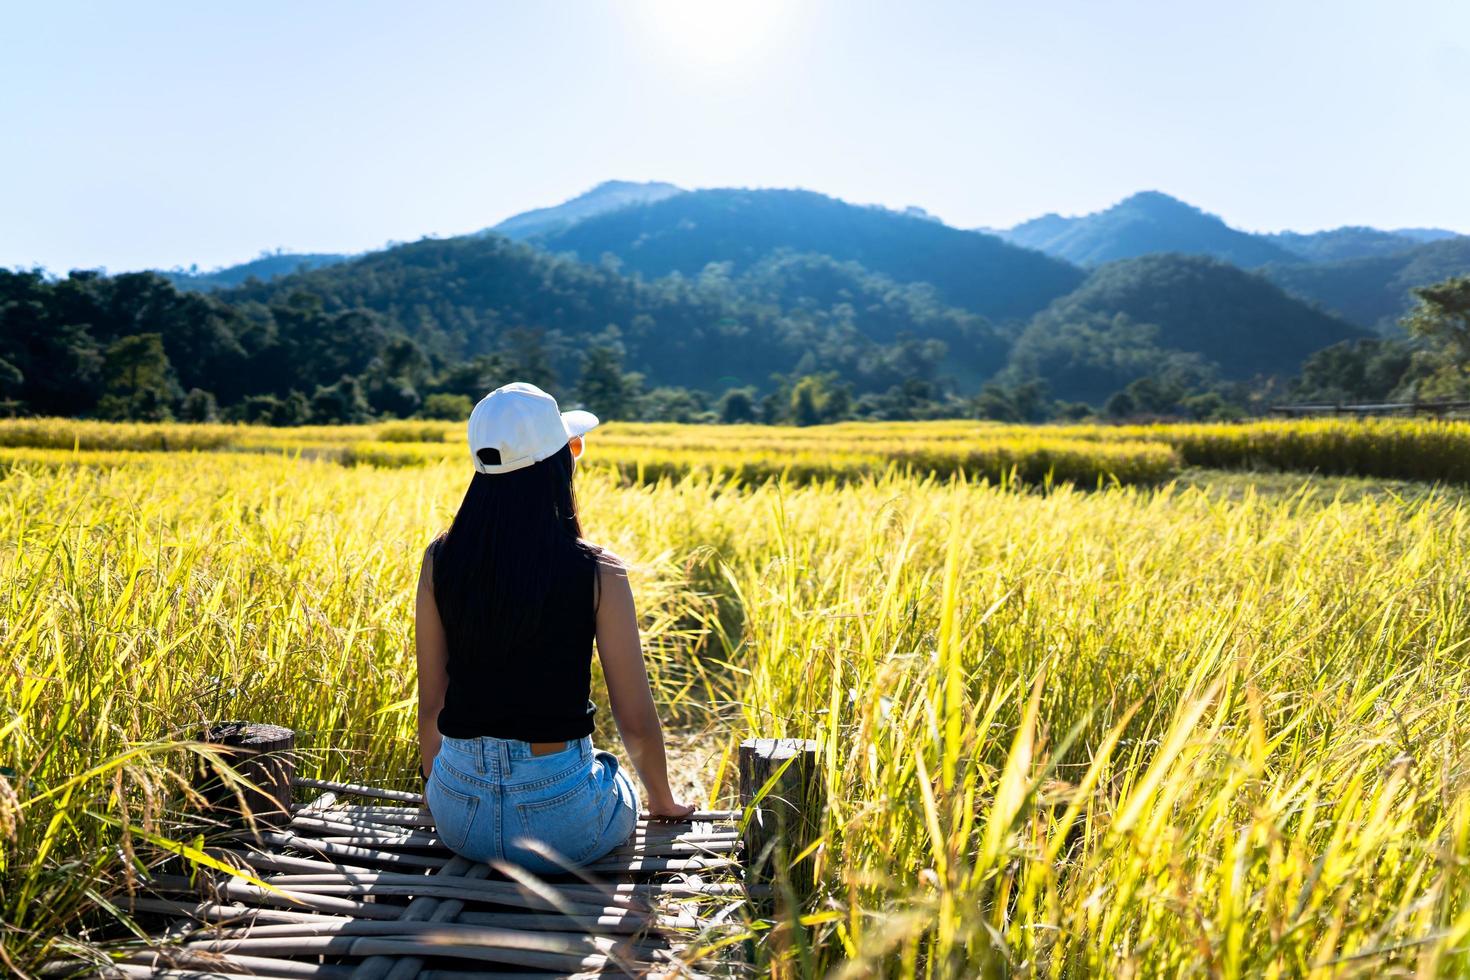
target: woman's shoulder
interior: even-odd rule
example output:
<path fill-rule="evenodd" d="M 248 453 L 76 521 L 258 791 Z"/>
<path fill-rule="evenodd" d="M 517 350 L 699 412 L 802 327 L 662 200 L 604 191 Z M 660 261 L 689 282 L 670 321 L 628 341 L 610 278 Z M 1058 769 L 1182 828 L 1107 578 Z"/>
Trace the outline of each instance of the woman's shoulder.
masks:
<path fill-rule="evenodd" d="M 627 562 L 609 549 L 581 538 L 580 543 L 595 556 L 599 570 L 606 569 L 617 571 L 627 571 Z"/>

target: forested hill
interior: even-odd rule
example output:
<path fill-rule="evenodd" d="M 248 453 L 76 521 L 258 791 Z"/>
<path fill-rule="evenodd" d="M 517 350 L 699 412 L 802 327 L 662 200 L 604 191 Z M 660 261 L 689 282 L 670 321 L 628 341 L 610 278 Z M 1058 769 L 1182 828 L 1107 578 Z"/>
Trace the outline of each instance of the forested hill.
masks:
<path fill-rule="evenodd" d="M 1063 217 L 1051 213 L 999 233 L 1009 241 L 1083 266 L 1094 266 L 1120 259 L 1165 252 L 1208 255 L 1245 267 L 1258 266 L 1269 262 L 1292 261 L 1296 255 L 1282 246 L 1258 236 L 1231 228 L 1220 218 L 1160 192 L 1148 191 L 1135 194 L 1103 211 L 1079 217 Z"/>
<path fill-rule="evenodd" d="M 1067 397 L 1097 402 L 1137 378 L 1183 370 L 1197 379 L 1247 380 L 1258 375 L 1289 375 L 1309 354 L 1335 343 L 1367 336 L 1367 332 L 1295 299 L 1261 277 L 1204 256 L 1152 255 L 1110 263 L 1094 271 L 1082 286 L 1034 318 L 1013 347 L 1010 370 L 1018 377 L 1038 377 Z"/>
<path fill-rule="evenodd" d="M 1397 333 L 1397 322 L 1413 305 L 1412 289 L 1470 272 L 1470 237 L 1457 236 L 1433 241 L 1389 254 L 1353 258 L 1334 262 L 1277 264 L 1264 267 L 1262 273 L 1291 294 L 1307 299 L 1357 324 L 1390 335 Z"/>
<path fill-rule="evenodd" d="M 1346 226 L 1330 230 L 1308 233 L 1285 231 L 1261 236 L 1308 262 L 1334 262 L 1367 257 L 1392 255 L 1404 252 L 1423 244 L 1422 240 L 1404 232 L 1386 231 L 1364 226 Z M 1450 238 L 1457 237 L 1450 233 L 1444 233 L 1443 237 Z"/>
<path fill-rule="evenodd" d="M 606 253 L 616 256 L 625 268 L 651 278 L 674 272 L 691 277 L 713 262 L 729 262 L 737 273 L 779 250 L 826 255 L 840 261 L 852 261 L 899 282 L 928 282 L 944 302 L 999 321 L 1027 317 L 1078 285 L 1084 273 L 1069 264 L 982 233 L 959 230 L 931 220 L 874 207 L 858 206 L 806 190 L 720 190 L 689 191 L 660 201 L 591 217 L 559 232 L 531 239 L 552 253 L 570 252 L 587 261 L 598 262 Z"/>
<path fill-rule="evenodd" d="M 223 289 L 241 285 L 251 279 L 268 280 L 306 269 L 317 268 L 346 261 L 352 256 L 339 253 L 295 253 L 282 251 L 264 254 L 254 260 L 209 271 L 174 269 L 160 272 L 180 289 L 197 290 Z"/>
<path fill-rule="evenodd" d="M 277 307 L 305 295 L 329 311 L 370 310 L 441 362 L 535 342 L 553 374 L 565 382 L 576 378 L 583 350 L 594 343 L 624 351 L 625 368 L 643 373 L 650 383 L 718 390 L 733 386 L 764 386 L 775 373 L 830 371 L 861 391 L 882 388 L 914 377 L 934 379 L 941 371 L 972 386 L 1002 366 L 1007 346 L 984 318 L 940 304 L 931 286 L 898 284 L 859 266 L 822 256 L 774 255 L 734 275 L 721 266 L 697 276 L 639 280 L 606 265 L 580 263 L 495 236 L 421 241 L 335 265 L 219 294 L 234 305 Z"/>

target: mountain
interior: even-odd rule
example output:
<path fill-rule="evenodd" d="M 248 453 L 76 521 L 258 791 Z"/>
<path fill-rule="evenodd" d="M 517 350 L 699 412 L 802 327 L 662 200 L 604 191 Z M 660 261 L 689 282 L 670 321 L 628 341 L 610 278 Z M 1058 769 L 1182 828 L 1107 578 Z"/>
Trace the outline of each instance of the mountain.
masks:
<path fill-rule="evenodd" d="M 266 281 L 295 272 L 334 264 L 348 260 L 351 255 L 332 253 L 305 253 L 276 252 L 263 254 L 255 260 L 206 272 L 177 269 L 159 272 L 178 288 L 188 290 L 209 290 L 235 287 L 252 278 Z"/>
<path fill-rule="evenodd" d="M 682 189 L 669 183 L 608 180 L 580 195 L 558 205 L 527 211 L 508 218 L 487 230 L 517 240 L 556 232 L 591 217 L 634 205 L 651 203 L 682 193 Z"/>
<path fill-rule="evenodd" d="M 1461 237 L 1461 233 L 1442 228 L 1401 228 L 1395 229 L 1391 233 L 1414 239 L 1420 242 L 1433 242 L 1452 238 Z"/>
<path fill-rule="evenodd" d="M 420 241 L 264 283 L 258 281 L 219 295 L 229 303 L 257 308 L 292 307 L 306 300 L 333 315 L 364 309 L 380 317 L 387 331 L 404 334 L 443 364 L 528 344 L 568 383 L 580 373 L 582 353 L 593 343 L 618 347 L 625 353 L 625 368 L 644 374 L 650 384 L 687 386 L 717 392 L 732 386 L 768 386 L 772 374 L 836 372 L 859 392 L 882 389 L 913 377 L 933 379 L 940 370 L 972 386 L 1002 366 L 1007 344 L 983 317 L 941 305 L 931 287 L 896 283 L 860 267 L 821 256 L 776 255 L 733 278 L 720 266 L 701 276 L 643 281 L 604 264 L 588 265 L 494 235 Z"/>
<path fill-rule="evenodd" d="M 688 192 L 588 218 L 562 230 L 534 237 L 531 241 L 553 253 L 571 252 L 585 261 L 597 261 L 607 252 L 617 257 L 625 268 L 650 278 L 675 272 L 693 277 L 711 263 L 728 262 L 737 273 L 779 250 L 826 255 L 840 261 L 851 261 L 897 282 L 930 282 L 944 303 L 999 320 L 1027 317 L 1078 285 L 1084 273 L 1066 263 L 977 232 L 959 230 L 929 219 L 879 208 L 859 206 L 809 191 L 723 189 Z"/>
<path fill-rule="evenodd" d="M 1302 233 L 1286 231 L 1259 236 L 1310 262 L 1331 262 L 1364 257 L 1391 255 L 1406 251 L 1420 244 L 1422 240 L 1402 233 L 1390 232 L 1362 226 L 1346 226 L 1340 228 L 1312 233 Z"/>
<path fill-rule="evenodd" d="M 1080 217 L 1064 217 L 1051 213 L 999 233 L 1006 240 L 1084 266 L 1095 266 L 1120 259 L 1165 252 L 1207 255 L 1244 267 L 1294 260 L 1293 253 L 1273 242 L 1229 227 L 1223 220 L 1159 191 L 1144 191 L 1131 196 L 1108 209 Z"/>
<path fill-rule="evenodd" d="M 684 191 L 669 183 L 609 180 L 559 205 L 523 212 L 505 220 L 480 234 L 497 233 L 517 240 L 562 229 L 586 218 L 623 207 L 659 200 Z M 189 269 L 160 270 L 177 288 L 189 290 L 211 290 L 239 286 L 252 277 L 265 281 L 306 269 L 318 268 L 346 261 L 354 256 L 335 253 L 297 253 L 280 251 L 264 254 L 254 260 L 205 272 Z"/>
<path fill-rule="evenodd" d="M 1361 326 L 1392 334 L 1396 329 L 1396 323 L 1413 305 L 1412 288 L 1440 281 L 1451 276 L 1470 273 L 1470 237 L 1456 236 L 1426 243 L 1395 254 L 1355 258 L 1331 263 L 1275 265 L 1264 267 L 1260 272 L 1290 293 L 1316 303 L 1325 309 Z"/>
<path fill-rule="evenodd" d="M 1262 277 L 1208 257 L 1162 254 L 1121 260 L 1100 267 L 1074 292 L 1054 302 L 1028 324 L 1011 351 L 1010 369 L 1016 376 L 1046 379 L 1054 396 L 1098 403 L 1134 379 L 1178 367 L 1241 382 L 1258 375 L 1292 375 L 1309 354 L 1334 343 L 1366 336 L 1365 331 L 1289 296 Z"/>

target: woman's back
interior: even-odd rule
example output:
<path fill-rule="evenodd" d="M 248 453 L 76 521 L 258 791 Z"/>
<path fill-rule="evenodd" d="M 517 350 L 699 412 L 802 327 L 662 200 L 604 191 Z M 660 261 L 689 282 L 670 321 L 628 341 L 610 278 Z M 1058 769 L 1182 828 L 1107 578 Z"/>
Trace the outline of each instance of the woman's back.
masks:
<path fill-rule="evenodd" d="M 536 594 L 525 595 L 527 621 L 517 630 L 477 637 L 474 630 L 447 630 L 449 683 L 437 722 L 440 733 L 456 738 L 490 737 L 538 742 L 573 740 L 593 733 L 595 706 L 589 699 L 592 653 L 596 627 L 596 556 L 580 549 L 569 549 L 551 564 L 549 577 L 536 584 Z M 437 562 L 442 537 L 430 548 L 436 560 L 436 579 L 457 573 Z"/>

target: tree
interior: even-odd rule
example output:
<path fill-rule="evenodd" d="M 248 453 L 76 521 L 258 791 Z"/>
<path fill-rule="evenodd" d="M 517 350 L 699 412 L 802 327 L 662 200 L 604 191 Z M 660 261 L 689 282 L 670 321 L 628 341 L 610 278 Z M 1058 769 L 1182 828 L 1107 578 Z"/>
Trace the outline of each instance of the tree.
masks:
<path fill-rule="evenodd" d="M 183 421 L 202 423 L 214 422 L 218 420 L 218 407 L 215 397 L 212 393 L 196 387 L 190 390 L 184 398 L 180 407 L 179 418 Z"/>
<path fill-rule="evenodd" d="M 821 380 L 815 376 L 809 375 L 798 380 L 791 392 L 790 412 L 792 421 L 796 426 L 810 426 L 822 422 L 819 401 L 823 395 Z"/>
<path fill-rule="evenodd" d="M 850 387 L 844 384 L 834 384 L 829 385 L 824 403 L 821 407 L 822 418 L 828 422 L 836 422 L 848 419 L 851 413 L 853 401 Z"/>
<path fill-rule="evenodd" d="M 780 424 L 788 420 L 787 412 L 790 404 L 790 391 L 782 382 L 773 390 L 769 391 L 760 398 L 757 407 L 757 421 L 763 424 L 772 425 Z"/>
<path fill-rule="evenodd" d="M 558 380 L 544 330 L 519 327 L 505 333 L 503 355 L 508 364 L 509 371 L 514 377 L 508 380 L 528 382 L 548 391 L 553 390 Z"/>
<path fill-rule="evenodd" d="M 1300 374 L 1291 383 L 1291 397 L 1302 401 L 1331 402 L 1386 398 L 1399 385 L 1410 365 L 1413 352 L 1407 344 L 1396 340 L 1370 338 L 1331 345 L 1312 354 L 1303 363 Z"/>
<path fill-rule="evenodd" d="M 509 381 L 513 380 L 511 366 L 505 357 L 497 353 L 480 354 L 466 361 L 459 361 L 446 368 L 426 389 L 431 397 L 435 394 L 459 395 L 468 399 L 472 405 L 491 391 Z"/>
<path fill-rule="evenodd" d="M 731 388 L 724 393 L 717 404 L 717 410 L 721 422 L 727 424 L 751 423 L 756 421 L 757 409 L 752 390 L 747 388 Z"/>
<path fill-rule="evenodd" d="M 1053 407 L 1046 395 L 1047 384 L 1036 378 L 1007 387 L 997 382 L 986 383 L 974 403 L 974 413 L 980 418 L 1014 423 L 1043 421 L 1052 415 Z"/>
<path fill-rule="evenodd" d="M 462 421 L 468 418 L 472 411 L 474 404 L 469 397 L 460 394 L 436 393 L 428 396 L 424 401 L 419 413 L 422 418 L 452 421 Z"/>
<path fill-rule="evenodd" d="M 1236 420 L 1244 417 L 1244 413 L 1239 407 L 1229 403 L 1219 391 L 1208 391 L 1183 397 L 1179 402 L 1179 407 L 1186 416 L 1197 421 L 1219 421 Z"/>
<path fill-rule="evenodd" d="M 597 345 L 588 349 L 584 355 L 582 371 L 576 390 L 576 396 L 587 409 L 603 420 L 628 419 L 636 415 L 639 392 L 639 375 L 625 373 L 622 368 L 622 356 L 619 350 L 611 346 Z"/>
<path fill-rule="evenodd" d="M 1116 392 L 1108 398 L 1104 406 L 1104 413 L 1111 418 L 1119 419 L 1131 416 L 1138 410 L 1127 388 Z"/>
<path fill-rule="evenodd" d="M 1424 346 L 1414 357 L 1415 382 L 1409 386 L 1414 396 L 1453 397 L 1470 394 L 1470 274 L 1452 277 L 1433 285 L 1416 288 L 1417 305 L 1403 321 L 1408 332 Z"/>
<path fill-rule="evenodd" d="M 364 396 L 372 413 L 381 417 L 398 418 L 407 418 L 417 413 L 423 401 L 414 385 L 407 378 L 387 378 L 369 376 L 363 388 Z"/>
<path fill-rule="evenodd" d="M 24 381 L 24 376 L 20 369 L 4 358 L 0 358 L 0 397 L 9 398 L 19 394 Z"/>
<path fill-rule="evenodd" d="M 157 333 L 143 333 L 121 338 L 110 345 L 104 353 L 101 376 L 103 395 L 98 404 L 98 414 L 104 418 L 120 420 L 165 421 L 172 418 L 172 407 L 179 397 L 178 386 L 170 363 L 164 349 L 161 335 Z"/>
<path fill-rule="evenodd" d="M 653 389 L 643 396 L 639 418 L 651 421 L 663 421 L 684 423 L 710 421 L 704 414 L 706 409 L 702 393 L 679 387 L 667 386 Z"/>
<path fill-rule="evenodd" d="M 994 382 L 985 384 L 975 399 L 974 408 L 977 418 L 1005 422 L 1020 422 L 1020 415 L 1011 397 L 1010 391 L 1002 385 Z"/>
<path fill-rule="evenodd" d="M 287 426 L 304 425 L 311 421 L 312 409 L 306 397 L 302 392 L 293 389 L 275 405 L 268 420 L 269 424 L 276 426 Z"/>
<path fill-rule="evenodd" d="M 358 381 L 355 377 L 343 375 L 335 385 L 319 387 L 310 399 L 310 417 L 312 422 L 318 424 L 360 424 L 371 420 L 372 416 Z"/>
<path fill-rule="evenodd" d="M 276 396 L 268 394 L 247 396 L 230 410 L 229 414 L 232 419 L 252 425 L 269 425 L 282 402 Z"/>
<path fill-rule="evenodd" d="M 398 336 L 389 340 L 370 364 L 362 377 L 365 396 L 371 408 L 376 414 L 393 417 L 409 417 L 416 413 L 422 403 L 420 388 L 429 382 L 431 366 L 427 357 L 419 346 L 407 337 Z"/>

